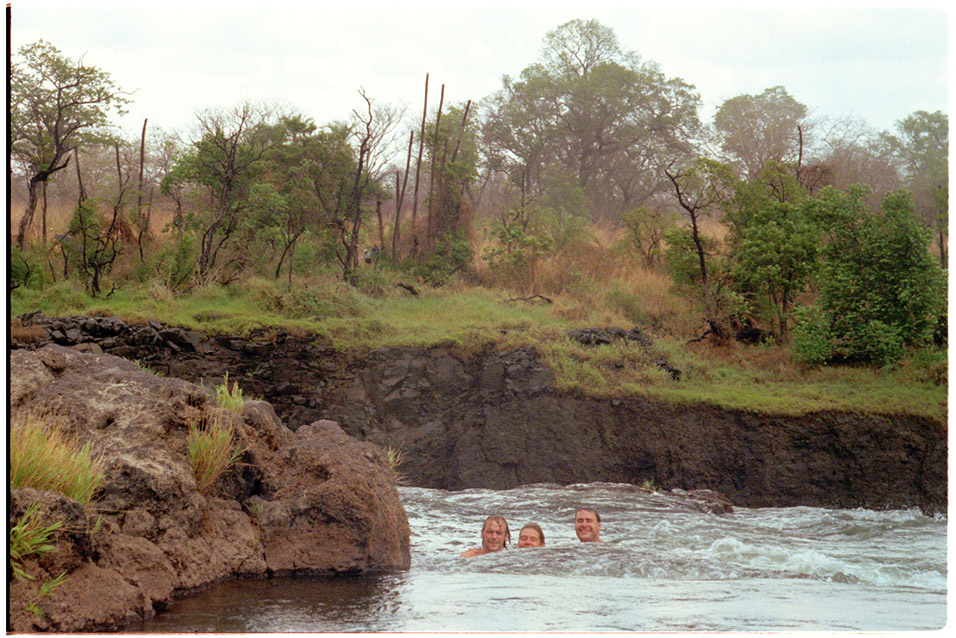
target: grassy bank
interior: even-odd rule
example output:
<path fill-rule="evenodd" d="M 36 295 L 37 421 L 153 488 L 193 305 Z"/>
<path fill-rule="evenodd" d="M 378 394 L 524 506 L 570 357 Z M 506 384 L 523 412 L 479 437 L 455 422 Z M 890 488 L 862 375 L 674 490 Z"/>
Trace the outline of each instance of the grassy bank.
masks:
<path fill-rule="evenodd" d="M 422 288 L 416 297 L 398 287 L 383 273 L 356 289 L 329 278 L 297 282 L 290 292 L 287 285 L 257 278 L 231 287 L 210 286 L 180 296 L 159 285 L 127 286 L 105 299 L 91 299 L 74 287 L 61 283 L 44 291 L 18 290 L 11 295 L 11 317 L 36 309 L 50 315 L 106 313 L 131 322 L 157 321 L 212 333 L 243 334 L 259 328 L 274 328 L 313 338 L 324 345 L 359 356 L 372 349 L 387 346 L 427 347 L 441 345 L 468 353 L 490 348 L 536 347 L 555 372 L 559 390 L 585 396 L 645 396 L 676 403 L 704 402 L 727 408 L 793 415 L 825 410 L 919 415 L 947 422 L 947 352 L 918 353 L 891 367 L 803 367 L 793 361 L 787 348 L 774 345 L 713 347 L 705 342 L 689 343 L 696 326 L 674 320 L 674 299 L 655 310 L 644 307 L 638 310 L 623 302 L 636 294 L 617 287 L 524 300 L 505 292 L 461 284 L 439 289 Z M 653 338 L 650 352 L 631 342 L 587 347 L 566 337 L 573 328 L 640 325 Z M 663 358 L 682 372 L 680 381 L 674 381 L 655 362 Z"/>

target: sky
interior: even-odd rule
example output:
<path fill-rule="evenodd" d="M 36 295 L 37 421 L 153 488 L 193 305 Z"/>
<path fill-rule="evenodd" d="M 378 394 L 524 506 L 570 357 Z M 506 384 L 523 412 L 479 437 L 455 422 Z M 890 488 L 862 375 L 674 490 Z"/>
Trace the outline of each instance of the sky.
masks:
<path fill-rule="evenodd" d="M 799 8 L 765 8 L 771 3 L 736 4 L 672 2 L 662 9 L 659 3 L 552 2 L 546 5 L 528 2 L 455 4 L 446 2 L 338 2 L 171 0 L 145 3 L 113 0 L 12 0 L 10 49 L 44 38 L 67 56 L 108 71 L 116 84 L 135 93 L 121 126 L 137 136 L 145 117 L 155 127 L 187 135 L 195 128 L 196 112 L 251 100 L 283 104 L 311 117 L 318 125 L 344 119 L 361 106 L 360 87 L 376 102 L 407 107 L 410 121 L 420 116 L 426 73 L 430 74 L 430 105 L 435 106 L 444 83 L 446 104 L 479 100 L 501 88 L 503 75 L 517 76 L 523 68 L 539 59 L 544 34 L 570 19 L 595 19 L 614 30 L 622 48 L 656 63 L 667 77 L 678 77 L 695 86 L 703 101 L 702 118 L 708 122 L 723 100 L 781 85 L 815 117 L 856 118 L 875 130 L 892 130 L 896 121 L 918 110 L 948 112 L 948 50 L 949 12 L 931 5 L 908 10 L 885 3 L 843 3 L 841 9 L 824 9 L 813 3 L 801 3 Z"/>

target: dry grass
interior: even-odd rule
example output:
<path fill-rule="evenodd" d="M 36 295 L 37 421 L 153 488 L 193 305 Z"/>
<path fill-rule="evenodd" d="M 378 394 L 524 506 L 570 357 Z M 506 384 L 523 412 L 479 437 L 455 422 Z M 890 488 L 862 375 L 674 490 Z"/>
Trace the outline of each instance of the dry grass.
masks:
<path fill-rule="evenodd" d="M 23 326 L 20 318 L 13 318 L 10 323 L 10 337 L 12 341 L 28 344 L 29 343 L 35 343 L 40 341 L 45 337 L 46 329 L 42 326 Z"/>

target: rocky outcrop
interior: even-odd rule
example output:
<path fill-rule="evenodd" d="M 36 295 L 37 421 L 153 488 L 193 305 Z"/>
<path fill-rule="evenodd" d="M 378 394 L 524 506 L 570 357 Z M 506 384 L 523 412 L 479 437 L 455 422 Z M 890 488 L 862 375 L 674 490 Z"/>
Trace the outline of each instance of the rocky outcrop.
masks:
<path fill-rule="evenodd" d="M 352 428 L 357 437 L 397 447 L 408 452 L 402 473 L 420 486 L 459 489 L 467 487 L 508 488 L 527 483 L 550 482 L 563 484 L 596 482 L 649 483 L 666 488 L 716 490 L 738 505 L 754 507 L 800 505 L 834 507 L 899 508 L 919 507 L 930 513 L 947 511 L 947 433 L 945 425 L 914 416 L 821 412 L 795 417 L 725 409 L 704 405 L 675 405 L 642 398 L 597 399 L 560 394 L 554 390 L 552 373 L 531 348 L 467 358 L 445 348 L 419 350 L 396 348 L 377 351 L 352 370 L 354 377 L 340 384 L 328 415 Z"/>
<path fill-rule="evenodd" d="M 947 424 L 916 416 L 826 411 L 798 416 L 773 415 L 701 405 L 674 405 L 637 397 L 598 400 L 556 392 L 553 374 L 532 348 L 464 355 L 448 348 L 379 350 L 359 361 L 345 361 L 308 339 L 277 331 L 261 331 L 246 337 L 210 337 L 160 325 L 128 326 L 106 316 L 51 319 L 36 314 L 22 317 L 23 326 L 35 331 L 32 342 L 12 335 L 14 347 L 32 348 L 54 338 L 78 348 L 98 348 L 133 358 L 171 377 L 219 382 L 226 371 L 248 393 L 268 399 L 291 429 L 326 417 L 340 423 L 354 437 L 403 450 L 406 460 L 400 471 L 412 485 L 450 489 L 472 487 L 505 488 L 536 482 L 570 483 L 600 481 L 653 484 L 665 488 L 717 490 L 740 506 L 919 507 L 930 513 L 947 511 Z M 573 339 L 620 338 L 644 346 L 640 332 L 584 331 Z"/>
<path fill-rule="evenodd" d="M 239 414 L 217 408 L 210 391 L 186 381 L 157 376 L 122 358 L 49 345 L 34 351 L 19 349 L 10 354 L 10 408 L 13 421 L 23 414 L 56 415 L 62 428 L 81 442 L 89 441 L 104 466 L 104 479 L 86 508 L 58 494 L 27 489 L 11 490 L 8 515 L 11 526 L 22 517 L 30 503 L 39 503 L 38 520 L 43 525 L 64 520 L 64 526 L 54 534 L 55 552 L 28 559 L 23 566 L 34 579 L 10 579 L 8 630 L 76 632 L 117 629 L 165 607 L 176 593 L 190 591 L 227 578 L 295 574 L 359 573 L 379 569 L 407 569 L 410 563 L 409 526 L 395 487 L 397 476 L 379 447 L 350 438 L 334 421 L 318 421 L 292 431 L 280 422 L 270 403 L 248 401 Z M 238 462 L 204 493 L 199 492 L 187 455 L 188 426 L 212 415 L 234 426 L 242 454 Z M 39 596 L 39 587 L 64 572 L 67 577 L 47 596 Z"/>

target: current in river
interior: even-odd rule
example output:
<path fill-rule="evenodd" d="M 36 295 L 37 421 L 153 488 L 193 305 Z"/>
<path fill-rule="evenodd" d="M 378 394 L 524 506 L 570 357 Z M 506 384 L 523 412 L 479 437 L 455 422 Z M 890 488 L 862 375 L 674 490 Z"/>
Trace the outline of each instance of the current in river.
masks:
<path fill-rule="evenodd" d="M 130 631 L 173 633 L 194 632 L 623 632 L 910 631 L 942 629 L 947 621 L 947 520 L 911 510 L 875 511 L 801 507 L 749 509 L 738 507 L 726 515 L 703 513 L 673 493 L 651 493 L 629 485 L 597 484 L 563 486 L 539 484 L 512 489 L 448 491 L 408 487 L 399 489 L 411 526 L 412 569 L 353 577 L 264 579 L 227 582 L 173 603 L 168 610 Z M 504 515 L 510 525 L 512 544 L 504 551 L 463 559 L 460 552 L 479 545 L 482 521 L 490 514 Z M 573 517 L 580 506 L 600 511 L 602 543 L 579 543 L 573 531 Z M 527 522 L 539 522 L 545 533 L 545 547 L 516 549 L 518 531 Z"/>

